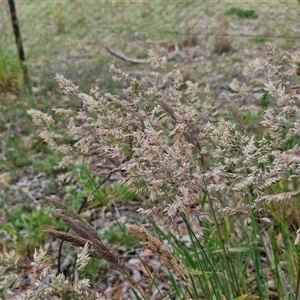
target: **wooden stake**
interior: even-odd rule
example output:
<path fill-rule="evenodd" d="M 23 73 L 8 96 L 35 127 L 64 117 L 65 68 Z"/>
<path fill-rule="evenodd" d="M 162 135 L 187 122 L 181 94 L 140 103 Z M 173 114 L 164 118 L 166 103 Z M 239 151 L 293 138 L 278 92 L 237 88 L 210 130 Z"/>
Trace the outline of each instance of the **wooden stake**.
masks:
<path fill-rule="evenodd" d="M 18 55 L 21 65 L 24 75 L 25 84 L 27 88 L 31 91 L 30 82 L 28 71 L 25 60 L 25 55 L 21 36 L 17 14 L 15 5 L 14 0 L 8 0 L 11 17 L 15 40 L 18 52 Z"/>

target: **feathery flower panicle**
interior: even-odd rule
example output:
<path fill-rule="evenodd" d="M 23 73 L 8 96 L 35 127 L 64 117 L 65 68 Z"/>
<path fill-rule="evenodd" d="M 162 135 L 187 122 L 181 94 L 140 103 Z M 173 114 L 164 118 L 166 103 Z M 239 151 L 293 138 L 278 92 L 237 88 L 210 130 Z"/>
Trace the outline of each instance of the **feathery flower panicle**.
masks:
<path fill-rule="evenodd" d="M 79 255 L 79 266 L 87 263 L 88 259 L 87 252 L 89 247 L 91 252 L 91 256 L 95 257 L 99 259 L 103 259 L 113 268 L 120 272 L 126 279 L 130 283 L 134 285 L 134 282 L 130 275 L 130 270 L 126 266 L 124 262 L 120 259 L 105 246 L 101 239 L 93 227 L 88 224 L 88 222 L 83 219 L 75 212 L 71 209 L 65 205 L 61 203 L 53 197 L 48 197 L 47 201 L 54 205 L 64 213 L 56 212 L 56 216 L 63 221 L 78 235 L 71 234 L 66 232 L 61 232 L 54 230 L 46 230 L 45 232 L 53 236 L 73 243 L 78 246 L 84 247 L 82 254 Z"/>
<path fill-rule="evenodd" d="M 158 254 L 163 261 L 171 272 L 178 278 L 188 284 L 189 275 L 187 270 L 181 262 L 175 258 L 169 249 L 156 238 L 153 236 L 145 229 L 136 225 L 126 224 L 126 228 L 132 233 L 143 241 L 145 247 Z"/>
<path fill-rule="evenodd" d="M 277 50 L 274 44 L 270 42 L 267 42 L 265 45 L 265 52 L 267 56 L 269 61 L 272 61 L 275 57 L 276 59 L 277 51 Z"/>
<path fill-rule="evenodd" d="M 40 268 L 49 260 L 49 256 L 47 255 L 47 251 L 46 251 L 41 248 L 38 251 L 36 248 L 33 256 L 34 262 L 30 263 L 35 266 L 39 269 Z"/>
<path fill-rule="evenodd" d="M 78 96 L 79 92 L 79 87 L 73 84 L 71 80 L 66 79 L 63 75 L 57 74 L 56 74 L 55 78 L 57 82 L 58 83 L 60 88 L 65 92 L 65 94 L 74 96 Z"/>
<path fill-rule="evenodd" d="M 243 76 L 253 79 L 254 79 L 262 75 L 262 72 L 265 68 L 263 64 L 262 60 L 257 58 L 249 63 L 245 66 L 243 72 Z"/>
<path fill-rule="evenodd" d="M 6 265 L 7 268 L 15 268 L 17 265 L 20 258 L 20 257 L 15 250 L 12 250 L 12 251 L 5 253 L 0 253 L 0 264 L 2 268 L 3 271 Z"/>
<path fill-rule="evenodd" d="M 292 75 L 290 76 L 299 76 L 300 74 L 300 52 L 299 50 L 292 53 L 286 53 L 286 58 L 290 65 L 291 65 L 292 69 L 290 74 Z"/>
<path fill-rule="evenodd" d="M 62 139 L 62 135 L 59 135 L 49 131 L 50 130 L 44 130 L 39 133 L 39 137 L 43 139 L 52 149 L 58 150 L 58 141 Z"/>
<path fill-rule="evenodd" d="M 30 109 L 26 112 L 31 116 L 32 120 L 36 126 L 40 126 L 38 127 L 44 126 L 47 128 L 55 123 L 52 116 L 48 116 L 47 114 L 41 112 L 41 111 L 34 109 Z"/>
<path fill-rule="evenodd" d="M 300 195 L 300 190 L 297 190 L 295 191 L 283 193 L 279 193 L 272 195 L 267 195 L 260 197 L 255 201 L 260 202 L 270 202 L 268 203 L 275 202 L 273 203 L 282 202 L 291 201 L 291 200 L 299 197 Z"/>
<path fill-rule="evenodd" d="M 85 269 L 85 268 L 89 261 L 89 254 L 88 256 L 89 249 L 89 245 L 87 242 L 80 253 L 78 253 L 76 262 L 77 264 L 77 270 L 81 270 Z"/>
<path fill-rule="evenodd" d="M 294 241 L 294 245 L 298 245 L 300 242 L 300 229 L 297 229 L 295 243 Z"/>
<path fill-rule="evenodd" d="M 60 115 L 64 117 L 69 118 L 73 116 L 74 115 L 74 111 L 73 111 L 70 109 L 56 108 L 51 109 L 56 113 L 54 114 Z"/>
<path fill-rule="evenodd" d="M 14 288 L 19 286 L 21 283 L 19 276 L 13 272 L 16 268 L 20 259 L 20 257 L 15 250 L 11 250 L 10 252 L 6 253 L 0 254 L 0 292 L 5 294 L 7 290 L 8 289 L 12 287 Z"/>
<path fill-rule="evenodd" d="M 87 299 L 94 300 L 101 299 L 99 294 L 89 290 L 89 280 L 85 279 L 80 280 L 76 283 L 72 284 L 66 280 L 65 276 L 62 274 L 55 275 L 51 270 L 51 266 L 45 266 L 49 258 L 46 251 L 41 248 L 39 250 L 35 250 L 31 265 L 35 267 L 36 271 L 36 277 L 35 277 L 37 286 L 33 289 L 27 290 L 25 294 L 22 295 L 20 299 L 25 300 L 38 300 L 47 298 L 52 299 L 60 298 L 65 299 L 69 299 L 69 297 L 74 300 L 82 300 Z M 0 274 L 1 278 L 0 287 L 1 292 L 5 293 L 8 288 L 13 289 L 22 286 L 22 278 L 23 278 L 12 272 L 8 273 L 8 270 L 13 268 L 17 265 L 19 258 L 15 251 L 11 251 L 10 253 L 0 254 L 0 263 L 3 268 L 0 267 Z"/>
<path fill-rule="evenodd" d="M 166 56 L 162 57 L 159 57 L 153 50 L 149 50 L 148 53 L 148 60 L 152 67 L 161 68 L 163 69 L 166 68 L 167 58 Z"/>
<path fill-rule="evenodd" d="M 130 81 L 131 78 L 128 73 L 123 72 L 122 70 L 117 68 L 112 64 L 109 69 L 110 73 L 113 74 L 113 80 L 117 82 L 126 82 Z"/>

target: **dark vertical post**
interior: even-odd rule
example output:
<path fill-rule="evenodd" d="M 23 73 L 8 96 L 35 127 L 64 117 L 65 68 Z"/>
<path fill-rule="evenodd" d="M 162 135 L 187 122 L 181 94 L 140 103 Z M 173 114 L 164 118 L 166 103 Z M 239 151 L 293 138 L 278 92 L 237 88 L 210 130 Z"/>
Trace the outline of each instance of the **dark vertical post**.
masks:
<path fill-rule="evenodd" d="M 29 89 L 30 91 L 30 82 L 27 67 L 25 61 L 25 55 L 21 36 L 17 14 L 15 5 L 14 0 L 8 0 L 11 17 L 15 40 L 18 51 L 18 56 L 23 70 L 25 83 L 26 85 Z"/>

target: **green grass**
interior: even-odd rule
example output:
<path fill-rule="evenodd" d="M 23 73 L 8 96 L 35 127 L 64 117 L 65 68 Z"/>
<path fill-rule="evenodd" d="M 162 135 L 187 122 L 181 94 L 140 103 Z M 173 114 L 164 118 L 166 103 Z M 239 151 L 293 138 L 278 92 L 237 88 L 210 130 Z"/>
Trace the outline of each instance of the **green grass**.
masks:
<path fill-rule="evenodd" d="M 238 8 L 234 7 L 230 9 L 226 12 L 226 15 L 236 15 L 240 18 L 252 19 L 256 19 L 258 18 L 258 14 L 254 11 L 256 10 L 245 10 Z"/>
<path fill-rule="evenodd" d="M 3 91 L 8 91 L 12 93 L 18 92 L 22 90 L 24 86 L 24 78 L 23 71 L 21 67 L 20 63 L 17 58 L 14 54 L 12 50 L 9 50 L 2 46 L 0 48 L 0 93 Z"/>
<path fill-rule="evenodd" d="M 16 247 L 21 255 L 26 255 L 30 256 L 34 253 L 34 249 L 44 246 L 47 241 L 49 241 L 49 237 L 44 234 L 43 230 L 54 226 L 59 229 L 64 229 L 63 223 L 57 219 L 52 215 L 51 208 L 42 206 L 34 209 L 29 209 L 28 205 L 21 205 L 18 209 L 12 210 L 5 209 L 6 224 L 1 224 L 0 229 L 4 231 L 15 239 L 15 243 L 14 247 Z"/>
<path fill-rule="evenodd" d="M 119 247 L 133 248 L 133 247 L 138 245 L 139 243 L 141 241 L 132 234 L 124 234 L 125 230 L 125 228 L 124 224 L 120 224 L 120 226 L 109 228 L 106 230 L 103 236 L 104 240 L 105 241 L 109 244 L 112 250 L 117 250 L 121 248 Z"/>
<path fill-rule="evenodd" d="M 281 2 L 272 2 L 272 6 L 265 3 L 260 5 L 255 1 L 245 3 L 241 1 L 238 6 L 231 2 L 218 3 L 214 2 L 190 2 L 186 1 L 178 2 L 144 2 L 134 3 L 126 1 L 110 2 L 90 2 L 86 4 L 71 1 L 57 2 L 29 2 L 17 1 L 17 6 L 27 59 L 28 66 L 31 74 L 40 81 L 42 86 L 51 83 L 56 72 L 62 73 L 82 86 L 87 86 L 98 82 L 106 88 L 110 80 L 106 71 L 112 62 L 126 67 L 130 66 L 112 57 L 104 50 L 104 46 L 108 45 L 125 54 L 137 57 L 144 58 L 149 48 L 165 53 L 167 47 L 177 44 L 200 45 L 203 50 L 208 49 L 207 36 L 218 33 L 218 21 L 225 16 L 229 18 L 234 29 L 229 29 L 229 34 L 253 35 L 254 41 L 265 36 L 266 29 L 270 31 L 270 38 L 275 35 L 292 35 L 292 29 L 296 21 L 296 9 L 298 5 L 296 1 L 285 4 Z M 226 12 L 233 10 L 236 15 L 236 10 L 243 12 L 254 11 L 259 15 L 257 20 L 238 18 L 234 15 L 226 16 Z M 289 17 L 283 24 L 276 16 L 275 6 L 279 10 L 286 12 Z M 5 39 L 2 44 L 7 44 L 10 49 L 14 49 L 14 39 Z M 249 42 L 237 37 L 236 41 L 242 47 Z M 145 68 L 143 66 L 135 66 L 136 70 Z M 8 13 L 3 11 L 3 15 Z"/>

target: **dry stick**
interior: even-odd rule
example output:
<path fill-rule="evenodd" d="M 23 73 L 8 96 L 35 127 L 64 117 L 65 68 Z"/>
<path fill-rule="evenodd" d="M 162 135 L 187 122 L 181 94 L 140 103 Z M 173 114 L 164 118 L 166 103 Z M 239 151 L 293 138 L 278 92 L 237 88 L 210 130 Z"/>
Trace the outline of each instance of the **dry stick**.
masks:
<path fill-rule="evenodd" d="M 128 57 L 123 54 L 112 49 L 111 47 L 107 46 L 105 48 L 108 52 L 114 56 L 123 60 L 126 61 L 136 64 L 145 64 L 149 63 L 148 59 L 139 59 Z M 179 53 L 179 49 L 178 45 L 175 45 L 175 50 L 171 55 L 167 56 L 167 60 L 171 60 L 171 59 L 175 58 L 175 56 Z"/>
<path fill-rule="evenodd" d="M 147 59 L 141 59 L 131 58 L 126 56 L 119 52 L 117 52 L 111 48 L 107 46 L 105 48 L 108 52 L 114 56 L 123 60 L 126 61 L 137 64 L 144 64 L 149 63 Z"/>
<path fill-rule="evenodd" d="M 11 17 L 12 24 L 15 38 L 16 45 L 18 50 L 18 56 L 20 61 L 24 76 L 25 83 L 30 92 L 31 91 L 30 86 L 30 81 L 25 61 L 25 55 L 21 36 L 17 14 L 15 5 L 14 0 L 8 0 Z"/>

